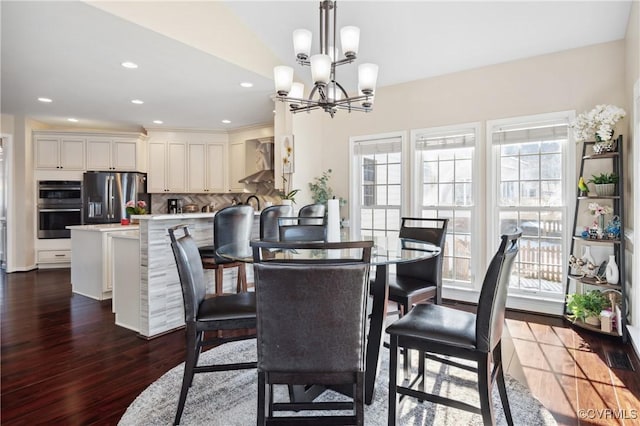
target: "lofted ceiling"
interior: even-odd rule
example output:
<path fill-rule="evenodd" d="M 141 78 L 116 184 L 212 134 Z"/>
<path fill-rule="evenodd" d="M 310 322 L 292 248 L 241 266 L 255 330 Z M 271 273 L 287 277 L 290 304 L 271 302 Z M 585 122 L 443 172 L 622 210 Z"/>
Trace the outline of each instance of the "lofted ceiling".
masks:
<path fill-rule="evenodd" d="M 1 1 L 1 113 L 23 115 L 51 125 L 69 127 L 128 130 L 156 128 L 228 130 L 272 122 L 273 100 L 272 67 L 281 63 L 295 68 L 296 79 L 310 85 L 310 71 L 295 64 L 290 33 L 297 28 L 308 28 L 318 37 L 318 1 L 220 1 L 170 2 L 160 1 L 114 2 L 6 1 Z M 620 39 L 625 36 L 632 1 L 408 1 L 341 1 L 337 2 L 338 26 L 353 25 L 361 27 L 361 40 L 357 63 L 372 62 L 379 65 L 379 87 Z M 336 78 L 349 91 L 356 91 L 356 65 L 345 65 L 337 69 Z M 133 61 L 140 67 L 132 70 L 120 66 L 123 61 Z M 54 100 L 50 104 L 37 101 L 40 96 Z M 254 83 L 252 88 L 240 87 L 241 81 Z M 144 100 L 142 105 L 132 104 L 132 99 Z M 78 123 L 66 121 L 73 116 Z M 377 96 L 376 103 L 385 101 Z"/>

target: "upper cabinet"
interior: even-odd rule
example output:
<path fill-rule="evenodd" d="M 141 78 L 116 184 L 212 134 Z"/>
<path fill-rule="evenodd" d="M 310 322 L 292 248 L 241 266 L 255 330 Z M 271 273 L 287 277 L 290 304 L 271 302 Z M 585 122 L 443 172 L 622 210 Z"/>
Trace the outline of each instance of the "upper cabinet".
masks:
<path fill-rule="evenodd" d="M 245 164 L 246 153 L 245 150 L 245 141 L 240 142 L 235 142 L 230 144 L 229 155 L 229 188 L 230 192 L 245 192 L 245 185 L 239 182 L 239 180 L 244 178 L 247 174 Z"/>
<path fill-rule="evenodd" d="M 144 135 L 132 133 L 71 132 L 67 131 L 34 131 L 35 161 L 36 169 L 52 170 L 50 169 L 83 171 L 88 170 L 104 171 L 109 170 L 146 172 L 146 167 L 144 151 L 146 141 Z"/>
<path fill-rule="evenodd" d="M 37 169 L 80 170 L 84 170 L 85 166 L 85 140 L 82 138 L 77 138 L 52 135 L 36 135 L 34 139 L 35 141 L 35 165 Z"/>
<path fill-rule="evenodd" d="M 227 187 L 226 183 L 227 165 L 226 143 L 220 142 L 194 142 L 188 144 L 188 192 L 195 193 L 218 193 L 225 192 Z"/>
<path fill-rule="evenodd" d="M 140 171 L 142 168 L 140 164 L 139 146 L 140 144 L 135 140 L 100 138 L 91 138 L 87 140 L 87 169 L 99 171 L 111 170 L 116 171 Z"/>
<path fill-rule="evenodd" d="M 149 142 L 148 149 L 149 156 L 148 163 L 147 190 L 150 193 L 163 193 L 167 192 L 178 193 L 182 193 L 187 192 L 187 180 L 186 176 L 187 164 L 187 146 L 186 142 L 176 141 L 156 141 Z"/>
<path fill-rule="evenodd" d="M 148 149 L 148 192 L 155 193 L 223 193 L 228 192 L 228 135 L 224 133 L 201 131 L 150 131 Z"/>

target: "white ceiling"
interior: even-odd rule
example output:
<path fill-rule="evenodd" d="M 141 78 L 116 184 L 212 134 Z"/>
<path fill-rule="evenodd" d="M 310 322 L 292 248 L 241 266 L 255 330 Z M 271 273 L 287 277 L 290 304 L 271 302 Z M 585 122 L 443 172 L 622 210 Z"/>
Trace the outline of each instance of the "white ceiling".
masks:
<path fill-rule="evenodd" d="M 271 68 L 282 62 L 295 68 L 297 79 L 309 84 L 310 71 L 295 64 L 290 35 L 295 28 L 308 28 L 318 37 L 318 1 L 132 2 L 23 2 L 3 0 L 0 4 L 1 19 L 1 112 L 7 114 L 24 115 L 49 124 L 70 127 L 133 130 L 163 127 L 169 128 L 230 129 L 271 122 L 273 106 Z M 624 38 L 632 1 L 499 1 L 421 1 L 345 1 L 338 2 L 338 26 L 355 25 L 361 27 L 361 42 L 357 63 L 372 62 L 380 66 L 378 87 L 390 85 Z M 356 65 L 338 67 L 337 80 L 351 92 L 356 88 Z M 129 71 L 119 64 L 127 60 L 139 63 L 139 69 Z M 252 81 L 254 88 L 246 89 L 238 86 L 241 81 Z M 38 96 L 54 99 L 49 105 L 37 102 Z M 132 105 L 131 99 L 143 99 L 144 105 Z M 79 119 L 76 125 L 67 121 L 70 116 Z M 152 124 L 155 119 L 164 120 L 164 125 Z M 232 120 L 230 125 L 221 124 L 222 119 Z M 376 103 L 385 101 L 377 96 Z"/>

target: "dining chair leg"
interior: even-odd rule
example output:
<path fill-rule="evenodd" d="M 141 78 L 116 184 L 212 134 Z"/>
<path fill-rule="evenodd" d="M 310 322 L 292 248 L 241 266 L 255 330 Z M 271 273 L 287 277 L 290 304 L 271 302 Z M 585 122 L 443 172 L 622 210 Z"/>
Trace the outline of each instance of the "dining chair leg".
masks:
<path fill-rule="evenodd" d="M 223 278 L 224 270 L 222 266 L 218 266 L 215 270 L 215 294 L 218 295 L 222 295 L 223 293 Z"/>
<path fill-rule="evenodd" d="M 359 426 L 364 426 L 364 372 L 358 372 L 355 387 L 354 398 L 353 402 L 355 407 L 356 423 Z"/>
<path fill-rule="evenodd" d="M 265 390 L 266 392 L 265 374 L 264 372 L 258 372 L 258 390 L 257 413 L 258 414 L 257 421 L 257 425 L 266 425 L 265 410 L 265 401 L 266 399 Z"/>
<path fill-rule="evenodd" d="M 197 341 L 197 333 L 193 330 L 187 330 L 186 337 L 187 342 L 186 347 L 185 364 L 181 389 L 178 401 L 178 405 L 175 416 L 174 423 L 176 425 L 180 424 L 181 417 L 183 413 L 187 395 L 194 376 L 194 368 L 197 363 L 197 350 L 198 346 Z"/>
<path fill-rule="evenodd" d="M 502 361 L 501 340 L 496 346 L 493 353 L 493 358 L 494 368 L 497 368 L 496 374 L 496 380 L 506 420 L 508 425 L 511 426 L 513 425 L 513 421 L 509 404 L 507 394 Z"/>
<path fill-rule="evenodd" d="M 243 263 L 238 266 L 237 287 L 237 291 L 238 293 L 243 292 L 247 292 L 248 288 L 247 289 L 246 268 L 244 263 Z"/>
<path fill-rule="evenodd" d="M 491 425 L 495 425 L 495 418 L 492 401 L 492 384 L 491 375 L 492 371 L 491 366 L 491 354 L 489 353 L 480 358 L 478 361 L 478 387 L 480 399 L 480 407 L 484 425 L 486 426 Z"/>
<path fill-rule="evenodd" d="M 418 353 L 418 374 L 421 378 L 420 389 L 423 393 L 426 393 L 426 361 L 425 352 L 420 350 Z M 420 402 L 423 402 L 423 400 L 419 399 Z"/>
<path fill-rule="evenodd" d="M 389 361 L 389 381 L 388 404 L 388 426 L 395 426 L 397 421 L 397 416 L 396 412 L 398 403 L 397 398 L 397 372 L 398 338 L 395 334 L 390 336 Z"/>

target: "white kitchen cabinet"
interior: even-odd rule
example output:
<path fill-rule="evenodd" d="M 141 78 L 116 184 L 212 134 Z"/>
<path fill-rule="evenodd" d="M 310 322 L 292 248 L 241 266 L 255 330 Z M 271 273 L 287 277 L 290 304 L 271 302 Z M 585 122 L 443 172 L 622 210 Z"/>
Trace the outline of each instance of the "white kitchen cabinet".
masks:
<path fill-rule="evenodd" d="M 230 144 L 229 153 L 229 192 L 245 192 L 245 185 L 239 182 L 239 180 L 247 176 L 245 164 L 246 160 L 246 152 L 245 141 Z"/>
<path fill-rule="evenodd" d="M 215 193 L 226 192 L 226 173 L 227 163 L 226 148 L 225 143 L 215 142 L 196 142 L 194 143 L 188 143 L 188 192 L 195 193 Z"/>
<path fill-rule="evenodd" d="M 150 193 L 161 193 L 165 192 L 182 193 L 187 192 L 187 146 L 186 142 L 179 142 L 171 141 L 167 142 L 151 141 L 148 145 L 148 184 L 147 191 Z"/>
<path fill-rule="evenodd" d="M 105 138 L 92 138 L 87 140 L 87 169 L 99 171 L 111 170 L 116 171 L 142 171 L 139 162 L 139 143 L 136 139 L 130 140 L 124 140 Z"/>
<path fill-rule="evenodd" d="M 84 170 L 85 166 L 85 138 L 63 137 L 52 135 L 50 136 L 36 136 L 35 139 L 35 165 L 37 169 L 77 170 Z"/>
<path fill-rule="evenodd" d="M 71 231 L 71 276 L 72 292 L 98 300 L 112 299 L 112 266 L 111 247 L 112 239 L 108 237 L 110 232 L 128 232 L 134 228 L 113 224 L 103 225 L 77 226 L 70 227 Z"/>

